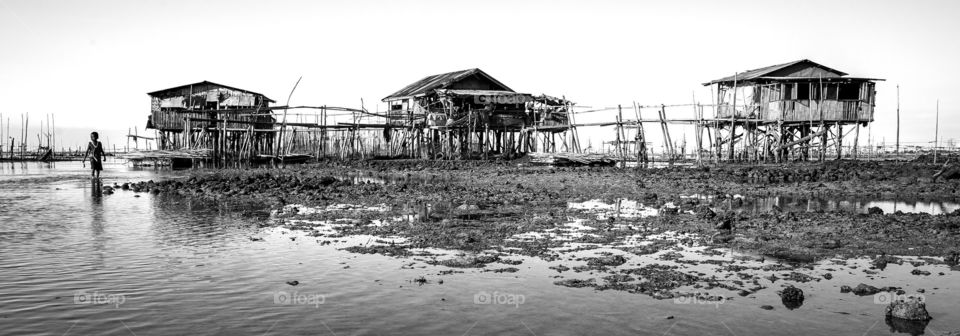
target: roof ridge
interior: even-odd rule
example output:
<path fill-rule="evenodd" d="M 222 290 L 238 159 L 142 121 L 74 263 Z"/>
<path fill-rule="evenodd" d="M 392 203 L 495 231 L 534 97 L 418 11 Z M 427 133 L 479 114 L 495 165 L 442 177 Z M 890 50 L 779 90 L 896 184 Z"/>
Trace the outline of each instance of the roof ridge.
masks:
<path fill-rule="evenodd" d="M 419 80 L 405 86 L 399 90 L 383 98 L 382 100 L 412 96 L 424 93 L 431 90 L 442 89 L 448 88 L 451 84 L 470 76 L 480 74 L 488 80 L 508 91 L 513 91 L 513 90 L 478 67 L 477 67 L 425 76 Z"/>
<path fill-rule="evenodd" d="M 739 79 L 748 80 L 764 76 L 770 73 L 781 70 L 788 67 L 806 62 L 810 63 L 814 66 L 819 67 L 837 74 L 841 77 L 848 75 L 847 73 L 829 67 L 817 62 L 816 62 L 806 58 L 798 60 L 752 69 L 738 72 L 732 76 L 728 76 L 705 83 L 703 85 L 709 85 L 718 83 L 734 81 Z"/>

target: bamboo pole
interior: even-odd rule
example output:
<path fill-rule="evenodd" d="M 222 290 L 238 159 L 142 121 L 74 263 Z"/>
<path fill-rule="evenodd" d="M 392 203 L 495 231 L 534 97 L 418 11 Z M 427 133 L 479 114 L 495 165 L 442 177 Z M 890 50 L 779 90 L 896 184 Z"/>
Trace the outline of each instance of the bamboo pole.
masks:
<path fill-rule="evenodd" d="M 285 108 L 283 111 L 283 117 L 281 126 L 276 144 L 276 148 L 274 152 L 274 156 L 278 158 L 282 158 L 280 155 L 281 145 L 284 134 L 284 130 L 286 126 L 287 121 L 286 121 L 288 110 Z M 293 94 L 299 83 L 302 79 L 301 75 L 288 95 L 287 104 L 288 107 Z"/>
<path fill-rule="evenodd" d="M 937 164 L 938 154 L 939 138 L 938 140 L 939 124 L 939 99 L 937 99 L 936 106 L 935 130 L 934 149 L 934 164 Z"/>
<path fill-rule="evenodd" d="M 839 160 L 842 158 L 842 139 L 844 135 L 843 132 L 842 124 L 838 121 L 836 123 L 836 142 L 837 154 L 836 159 Z"/>
<path fill-rule="evenodd" d="M 617 148 L 617 156 L 619 156 L 621 164 L 623 164 L 623 168 L 626 168 L 626 157 L 624 156 L 623 149 L 620 145 L 620 128 L 624 126 L 622 122 L 623 118 L 623 109 L 617 104 L 617 129 L 615 130 L 617 134 L 617 140 L 616 144 Z"/>
<path fill-rule="evenodd" d="M 899 83 L 896 87 L 897 96 L 896 119 L 896 137 L 895 150 L 895 154 L 899 155 L 900 143 L 900 96 Z"/>
<path fill-rule="evenodd" d="M 693 106 L 694 118 L 698 120 L 695 124 L 695 131 L 696 151 L 696 155 L 697 167 L 702 166 L 701 156 L 702 142 L 702 126 L 700 121 L 700 117 L 698 109 L 696 102 L 695 92 L 692 92 L 692 100 L 694 104 Z"/>
<path fill-rule="evenodd" d="M 736 136 L 736 126 L 735 122 L 736 110 L 737 95 L 738 81 L 738 73 L 735 73 L 734 79 L 733 90 L 733 95 L 731 104 L 729 104 L 732 109 L 730 112 L 730 141 L 728 145 L 728 160 L 732 161 L 734 157 L 734 147 Z"/>
<path fill-rule="evenodd" d="M 28 138 L 29 118 L 29 113 L 26 113 L 23 129 L 23 133 L 21 138 L 20 155 L 21 160 L 25 159 L 25 156 Z"/>
<path fill-rule="evenodd" d="M 853 158 L 854 160 L 858 160 L 859 156 L 859 152 L 858 147 L 859 143 L 860 124 L 859 121 L 854 125 L 855 129 L 855 133 L 853 147 Z"/>
<path fill-rule="evenodd" d="M 638 122 L 636 124 L 636 130 L 637 134 L 635 138 L 636 138 L 637 163 L 636 169 L 641 169 L 641 162 L 646 162 L 646 155 L 645 136 L 643 128 L 642 123 Z M 635 115 L 638 121 L 642 120 L 639 105 L 634 101 L 633 104 Z"/>
<path fill-rule="evenodd" d="M 621 137 L 624 140 L 622 144 L 623 148 L 622 149 L 623 157 L 622 162 L 623 160 L 623 168 L 626 169 L 627 158 L 629 151 L 629 145 L 630 143 L 627 136 L 628 132 L 626 126 L 623 122 L 622 110 L 623 109 L 619 110 L 620 115 L 620 119 L 622 126 L 620 127 Z"/>
<path fill-rule="evenodd" d="M 665 144 L 665 149 L 668 161 L 672 163 L 675 155 L 675 151 L 672 140 L 666 120 L 665 105 L 661 104 L 658 114 Z"/>

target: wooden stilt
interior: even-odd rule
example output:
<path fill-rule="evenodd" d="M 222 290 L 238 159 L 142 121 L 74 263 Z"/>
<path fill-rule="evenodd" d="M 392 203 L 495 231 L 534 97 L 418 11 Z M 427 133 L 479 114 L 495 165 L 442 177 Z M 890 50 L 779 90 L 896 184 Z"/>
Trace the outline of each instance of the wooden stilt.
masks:
<path fill-rule="evenodd" d="M 842 158 L 842 145 L 843 133 L 842 126 L 840 122 L 836 122 L 836 142 L 837 154 L 836 159 L 839 160 Z"/>
<path fill-rule="evenodd" d="M 854 161 L 859 159 L 859 154 L 858 145 L 860 129 L 860 123 L 858 122 L 854 124 L 855 130 L 854 140 L 853 147 L 853 157 Z"/>

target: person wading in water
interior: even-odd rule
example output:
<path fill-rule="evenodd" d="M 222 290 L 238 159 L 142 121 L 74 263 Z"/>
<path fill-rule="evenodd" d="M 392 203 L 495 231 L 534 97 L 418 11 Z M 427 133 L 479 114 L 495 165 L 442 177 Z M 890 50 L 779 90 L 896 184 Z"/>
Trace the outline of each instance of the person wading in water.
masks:
<path fill-rule="evenodd" d="M 92 132 L 90 136 L 91 140 L 88 144 L 88 148 L 82 161 L 84 165 L 88 156 L 91 156 L 91 176 L 97 179 L 100 177 L 100 173 L 103 169 L 102 164 L 104 156 L 104 151 L 101 142 L 97 140 L 99 136 L 97 132 Z"/>

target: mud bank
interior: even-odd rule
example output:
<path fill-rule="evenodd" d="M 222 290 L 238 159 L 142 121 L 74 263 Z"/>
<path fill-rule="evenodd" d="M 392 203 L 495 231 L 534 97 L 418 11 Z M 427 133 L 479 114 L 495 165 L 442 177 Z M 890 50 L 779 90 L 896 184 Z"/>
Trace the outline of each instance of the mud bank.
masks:
<path fill-rule="evenodd" d="M 704 245 L 751 250 L 767 256 L 805 262 L 838 255 L 849 257 L 884 254 L 899 255 L 949 256 L 960 243 L 960 210 L 942 215 L 891 213 L 856 214 L 840 212 L 814 212 L 784 211 L 776 207 L 762 214 L 724 211 L 744 198 L 788 194 L 827 197 L 874 195 L 878 199 L 895 192 L 899 198 L 914 195 L 919 199 L 956 200 L 960 181 L 929 179 L 940 166 L 922 163 L 837 162 L 825 165 L 773 166 L 732 166 L 627 170 L 612 168 L 560 168 L 533 166 L 521 161 L 484 162 L 478 161 L 369 161 L 346 165 L 313 165 L 276 169 L 234 170 L 199 172 L 185 179 L 131 183 L 114 187 L 158 194 L 172 194 L 279 209 L 283 218 L 322 220 L 348 218 L 361 224 L 404 217 L 405 226 L 383 225 L 371 229 L 362 224 L 342 234 L 390 234 L 408 237 L 415 246 L 480 251 L 509 243 L 506 238 L 525 232 L 540 232 L 560 227 L 584 211 L 567 205 L 594 199 L 612 204 L 630 199 L 657 212 L 658 216 L 625 218 L 618 213 L 608 218 L 591 218 L 583 223 L 603 231 L 589 240 L 611 241 L 639 233 L 655 234 L 670 231 L 695 234 Z M 283 207 L 289 204 L 318 208 L 341 204 L 384 207 L 380 213 L 339 209 L 303 214 Z M 551 243 L 538 246 L 526 242 L 519 247 L 528 255 L 540 255 Z"/>

